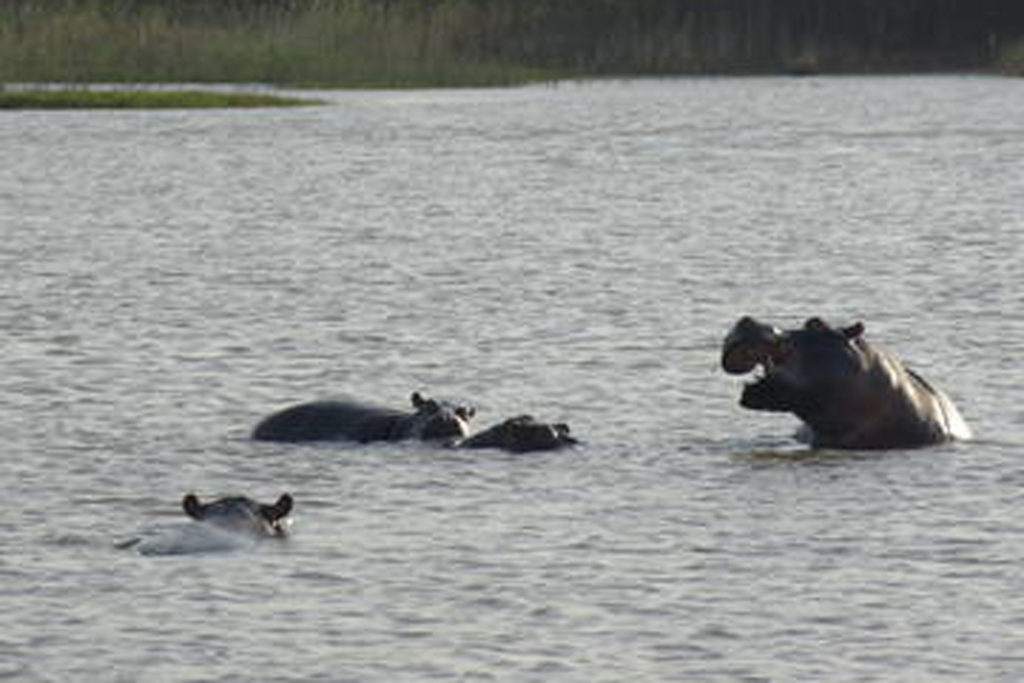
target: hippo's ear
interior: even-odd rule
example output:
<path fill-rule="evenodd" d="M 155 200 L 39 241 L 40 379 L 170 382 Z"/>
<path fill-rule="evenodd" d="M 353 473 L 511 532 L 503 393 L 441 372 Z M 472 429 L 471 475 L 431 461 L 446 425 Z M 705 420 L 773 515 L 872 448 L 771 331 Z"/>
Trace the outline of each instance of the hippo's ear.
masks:
<path fill-rule="evenodd" d="M 819 331 L 826 331 L 831 328 L 819 317 L 812 317 L 807 320 L 804 325 L 804 330 Z"/>
<path fill-rule="evenodd" d="M 190 493 L 183 498 L 182 505 L 183 509 L 187 515 L 195 519 L 201 519 L 201 505 L 197 497 L 194 494 Z"/>
<path fill-rule="evenodd" d="M 414 408 L 419 408 L 427 402 L 418 391 L 411 394 L 411 402 Z"/>
<path fill-rule="evenodd" d="M 847 339 L 854 339 L 859 337 L 864 333 L 865 329 L 864 324 L 858 321 L 857 323 L 842 329 L 842 332 Z"/>
<path fill-rule="evenodd" d="M 475 414 L 475 408 L 471 407 L 463 406 L 458 406 L 454 411 L 456 415 L 465 421 L 470 420 Z"/>
<path fill-rule="evenodd" d="M 293 498 L 287 493 L 283 493 L 273 506 L 261 506 L 261 511 L 263 515 L 268 521 L 273 522 L 288 515 L 293 507 Z"/>

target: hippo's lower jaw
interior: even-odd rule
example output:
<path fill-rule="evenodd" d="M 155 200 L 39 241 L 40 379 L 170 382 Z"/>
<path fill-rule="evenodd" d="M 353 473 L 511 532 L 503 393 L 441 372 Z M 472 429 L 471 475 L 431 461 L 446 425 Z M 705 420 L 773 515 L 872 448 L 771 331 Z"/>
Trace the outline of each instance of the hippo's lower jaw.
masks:
<path fill-rule="evenodd" d="M 789 386 L 766 370 L 765 375 L 745 384 L 740 400 L 740 405 L 746 408 L 754 410 L 778 412 L 793 412 L 797 410 L 797 406 Z"/>

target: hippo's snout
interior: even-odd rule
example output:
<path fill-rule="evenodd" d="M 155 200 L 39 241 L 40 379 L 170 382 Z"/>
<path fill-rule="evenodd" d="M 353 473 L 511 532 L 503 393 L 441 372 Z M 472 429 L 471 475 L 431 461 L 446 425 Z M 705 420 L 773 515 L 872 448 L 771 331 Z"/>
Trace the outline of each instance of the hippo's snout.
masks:
<path fill-rule="evenodd" d="M 771 362 L 782 353 L 783 332 L 776 327 L 758 322 L 753 317 L 745 316 L 736 323 L 727 335 L 723 343 L 721 363 L 724 371 L 730 374 L 745 374 L 751 372 L 757 365 Z"/>

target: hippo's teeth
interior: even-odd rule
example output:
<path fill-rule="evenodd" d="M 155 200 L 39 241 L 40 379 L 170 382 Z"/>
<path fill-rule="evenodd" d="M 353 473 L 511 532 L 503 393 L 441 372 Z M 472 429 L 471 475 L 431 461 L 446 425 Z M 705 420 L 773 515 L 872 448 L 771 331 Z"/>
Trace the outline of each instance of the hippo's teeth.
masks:
<path fill-rule="evenodd" d="M 768 376 L 775 370 L 775 364 L 770 356 L 765 356 L 764 358 L 760 359 L 753 369 L 750 384 L 756 384 L 768 378 Z"/>

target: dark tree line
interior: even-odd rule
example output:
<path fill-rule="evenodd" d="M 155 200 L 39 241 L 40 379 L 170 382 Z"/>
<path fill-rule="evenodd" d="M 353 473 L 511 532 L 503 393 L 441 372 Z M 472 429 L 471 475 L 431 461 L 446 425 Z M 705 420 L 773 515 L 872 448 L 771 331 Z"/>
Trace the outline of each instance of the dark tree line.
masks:
<path fill-rule="evenodd" d="M 479 7 L 503 13 L 508 38 L 477 46 L 484 53 L 551 66 L 573 66 L 575 62 L 614 72 L 617 64 L 632 64 L 655 70 L 671 70 L 680 62 L 680 41 L 688 41 L 686 57 L 708 64 L 755 70 L 802 57 L 821 60 L 824 67 L 855 69 L 864 64 L 912 68 L 975 67 L 989 62 L 1001 47 L 1024 36 L 1024 0 L 535 0 L 465 0 Z"/>
<path fill-rule="evenodd" d="M 566 75 L 706 73 L 847 72 L 986 69 L 1014 45 L 1017 54 L 1024 51 L 1024 0 L 0 0 L 0 56 L 29 68 L 50 58 L 59 76 L 62 61 L 52 55 L 61 45 L 45 42 L 55 33 L 45 22 L 63 21 L 70 40 L 86 40 L 66 25 L 78 21 L 92 30 L 99 47 L 82 46 L 79 55 L 63 58 L 68 65 L 116 45 L 122 61 L 155 65 L 153 77 L 223 78 L 225 74 L 245 70 L 247 76 L 325 82 L 344 81 L 342 61 L 361 69 L 385 71 L 448 68 L 478 65 Z M 228 54 L 248 55 L 215 71 L 212 66 Z M 209 40 L 232 41 L 230 49 L 213 50 Z M 195 68 L 170 68 L 171 57 L 179 65 L 191 59 Z M 174 43 L 177 51 L 156 48 Z"/>

